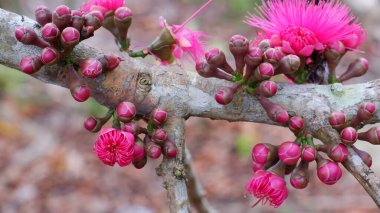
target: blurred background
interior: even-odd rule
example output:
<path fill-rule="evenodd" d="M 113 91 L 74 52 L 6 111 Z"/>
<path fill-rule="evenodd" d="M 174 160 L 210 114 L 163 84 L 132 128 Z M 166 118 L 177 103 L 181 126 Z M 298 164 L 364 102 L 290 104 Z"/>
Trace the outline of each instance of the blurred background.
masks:
<path fill-rule="evenodd" d="M 25 212 L 66 212 L 164 213 L 169 211 L 166 205 L 166 192 L 162 186 L 161 178 L 156 176 L 155 167 L 159 164 L 159 160 L 151 161 L 140 171 L 131 166 L 125 168 L 104 166 L 92 152 L 92 146 L 97 136 L 85 131 L 81 124 L 88 115 L 101 115 L 106 110 L 92 100 L 82 104 L 75 102 L 67 90 L 56 86 L 44 84 L 19 72 L 0 66 L 0 212 L 8 213 Z M 233 213 L 258 212 L 343 212 L 347 213 L 362 212 L 378 212 L 377 207 L 356 180 L 344 169 L 344 175 L 338 183 L 332 186 L 323 185 L 316 176 L 314 162 L 311 167 L 311 178 L 309 186 L 302 190 L 295 190 L 288 183 L 289 197 L 279 209 L 260 205 L 251 209 L 254 199 L 244 197 L 244 186 L 252 175 L 250 150 L 255 143 L 266 142 L 278 144 L 295 138 L 287 129 L 265 125 L 239 122 L 235 123 L 196 118 L 190 118 L 186 124 L 186 142 L 193 156 L 195 170 L 204 186 L 209 202 L 221 212 Z M 126 5 L 131 8 L 135 15 L 130 33 L 132 39 L 132 45 L 136 47 L 148 44 L 159 33 L 158 17 L 162 15 L 172 24 L 180 24 L 206 1 L 198 0 L 129 0 Z M 228 38 L 235 34 L 241 34 L 251 38 L 255 35 L 254 31 L 242 22 L 248 11 L 253 11 L 254 0 L 216 0 L 190 25 L 209 34 L 208 46 L 226 49 Z M 379 78 L 380 58 L 380 2 L 376 0 L 346 0 L 369 33 L 367 41 L 361 48 L 362 52 L 348 53 L 339 67 L 340 73 L 359 55 L 366 57 L 370 63 L 370 71 L 366 76 L 349 82 L 354 83 L 363 82 Z M 77 9 L 83 1 L 67 0 L 0 0 L 0 7 L 12 11 L 31 17 L 36 6 L 43 3 L 52 9 L 63 3 Z M 118 51 L 111 35 L 104 30 L 98 30 L 95 37 L 86 42 L 107 51 Z M 372 154 L 373 159 L 373 170 L 380 175 L 380 148 L 360 142 L 356 146 Z M 191 66 L 187 71 L 192 72 Z"/>

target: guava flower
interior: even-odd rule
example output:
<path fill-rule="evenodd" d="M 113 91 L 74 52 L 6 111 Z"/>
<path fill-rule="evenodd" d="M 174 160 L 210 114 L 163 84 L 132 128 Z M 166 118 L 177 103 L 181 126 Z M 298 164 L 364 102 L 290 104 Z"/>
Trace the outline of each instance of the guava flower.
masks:
<path fill-rule="evenodd" d="M 124 6 L 125 2 L 125 0 L 91 0 L 85 3 L 80 6 L 80 10 L 84 12 L 85 14 L 90 12 L 93 10 L 98 10 L 102 12 L 105 17 L 108 12 L 116 11 L 119 7 L 120 7 Z"/>
<path fill-rule="evenodd" d="M 310 56 L 314 50 L 323 50 L 329 45 L 340 41 L 349 49 L 355 49 L 365 40 L 366 33 L 358 23 L 357 19 L 350 13 L 350 9 L 339 1 L 335 0 L 329 1 L 321 1 L 317 4 L 315 0 L 305 1 L 307 0 L 272 0 L 270 1 L 261 1 L 263 6 L 258 6 L 257 11 L 257 15 L 249 15 L 246 23 L 263 31 L 264 34 L 267 39 L 273 39 L 275 44 L 282 47 L 284 52 L 290 54 L 296 54 L 300 56 Z"/>
<path fill-rule="evenodd" d="M 285 182 L 283 178 L 273 173 L 264 170 L 260 170 L 255 172 L 253 176 L 246 186 L 246 190 L 252 195 L 258 199 L 259 199 L 252 207 L 256 206 L 261 201 L 263 204 L 269 201 L 270 205 L 276 208 L 280 206 L 287 197 L 288 193 Z"/>
<path fill-rule="evenodd" d="M 93 148 L 99 159 L 105 164 L 113 167 L 115 163 L 118 163 L 121 167 L 129 165 L 133 161 L 134 147 L 134 136 L 130 133 L 122 131 L 117 129 L 109 128 L 104 128 L 100 131 L 98 139 L 95 143 Z"/>

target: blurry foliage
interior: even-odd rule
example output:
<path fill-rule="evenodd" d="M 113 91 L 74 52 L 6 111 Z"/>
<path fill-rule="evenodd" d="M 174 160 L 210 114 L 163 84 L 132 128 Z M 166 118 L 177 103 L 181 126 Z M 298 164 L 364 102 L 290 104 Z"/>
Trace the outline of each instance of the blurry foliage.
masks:
<path fill-rule="evenodd" d="M 248 136 L 249 135 L 240 134 L 242 135 L 238 135 L 235 140 L 235 145 L 236 151 L 239 156 L 244 157 L 250 156 L 252 146 L 256 143 L 255 140 L 256 137 Z"/>

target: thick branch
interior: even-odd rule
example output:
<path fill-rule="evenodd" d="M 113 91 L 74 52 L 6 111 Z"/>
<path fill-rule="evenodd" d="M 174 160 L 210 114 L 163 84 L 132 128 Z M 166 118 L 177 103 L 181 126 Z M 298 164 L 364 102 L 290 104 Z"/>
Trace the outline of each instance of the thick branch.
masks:
<path fill-rule="evenodd" d="M 144 63 L 140 60 L 136 60 L 126 57 L 124 62 L 113 72 L 99 77 L 88 82 L 92 90 L 92 97 L 105 106 L 114 106 L 124 100 L 131 100 L 137 105 L 140 113 L 148 113 L 158 105 L 167 109 L 170 114 L 179 118 L 185 118 L 195 116 L 234 121 L 244 121 L 274 124 L 265 114 L 256 99 L 243 92 L 239 93 L 232 103 L 227 106 L 218 105 L 213 99 L 213 95 L 218 88 L 228 83 L 214 79 L 204 79 L 198 76 L 192 71 L 186 72 L 177 66 L 160 67 Z M 380 108 L 380 79 L 368 83 L 345 86 L 339 84 L 325 86 L 311 85 L 280 85 L 279 92 L 272 100 L 283 105 L 292 114 L 296 114 L 303 117 L 306 124 L 312 132 L 326 143 L 333 141 L 332 138 L 320 136 L 332 130 L 328 125 L 327 118 L 333 111 L 342 111 L 350 117 L 354 116 L 360 103 L 367 101 L 374 102 Z M 18 64 L 23 56 L 40 53 L 40 48 L 25 46 L 17 42 L 14 37 L 15 28 L 22 25 L 34 27 L 35 22 L 16 14 L 0 9 L 0 63 L 18 70 Z M 353 174 L 372 196 L 377 204 L 380 205 L 380 188 L 377 177 L 362 163 L 358 159 L 357 155 L 353 155 L 343 164 Z M 62 67 L 52 66 L 43 69 L 33 76 L 45 82 L 63 86 L 67 85 Z M 98 55 L 102 52 L 86 45 L 79 45 L 75 50 L 75 58 L 84 58 Z M 163 179 L 176 181 L 173 186 L 185 183 L 182 179 L 177 180 L 170 174 L 165 174 Z M 169 171 L 176 164 L 166 160 L 163 164 L 163 171 Z M 376 116 L 368 123 L 378 123 L 380 119 L 380 109 Z M 172 200 L 175 196 L 175 192 L 171 192 L 168 197 Z M 364 182 L 370 179 L 365 174 L 370 174 L 374 181 Z M 183 161 L 183 156 L 179 155 L 177 162 Z M 183 209 L 188 209 L 187 203 Z"/>

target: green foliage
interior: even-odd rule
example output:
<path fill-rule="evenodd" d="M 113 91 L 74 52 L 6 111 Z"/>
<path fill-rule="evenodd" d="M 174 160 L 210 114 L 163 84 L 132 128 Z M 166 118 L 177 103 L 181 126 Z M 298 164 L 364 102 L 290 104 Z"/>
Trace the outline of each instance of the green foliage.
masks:
<path fill-rule="evenodd" d="M 254 139 L 250 136 L 246 135 L 238 135 L 235 140 L 235 147 L 238 155 L 244 157 L 249 156 L 254 143 Z"/>

